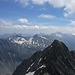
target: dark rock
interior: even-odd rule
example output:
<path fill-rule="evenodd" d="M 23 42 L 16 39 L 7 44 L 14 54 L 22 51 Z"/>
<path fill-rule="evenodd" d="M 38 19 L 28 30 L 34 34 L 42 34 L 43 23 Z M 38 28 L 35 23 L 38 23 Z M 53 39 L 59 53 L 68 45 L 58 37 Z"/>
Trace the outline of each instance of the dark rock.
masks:
<path fill-rule="evenodd" d="M 75 57 L 74 53 L 69 51 L 65 44 L 62 42 L 57 41 L 59 40 L 54 40 L 54 42 L 48 47 L 42 51 L 39 51 L 33 54 L 30 58 L 23 61 L 16 69 L 12 75 L 75 75 Z"/>

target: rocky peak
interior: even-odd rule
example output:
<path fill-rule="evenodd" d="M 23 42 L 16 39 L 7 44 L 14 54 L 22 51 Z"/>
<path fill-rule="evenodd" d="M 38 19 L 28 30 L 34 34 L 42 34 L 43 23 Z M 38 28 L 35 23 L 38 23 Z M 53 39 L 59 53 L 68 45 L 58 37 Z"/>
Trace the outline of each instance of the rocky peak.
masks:
<path fill-rule="evenodd" d="M 14 75 L 75 75 L 75 61 L 74 57 L 73 57 L 64 43 L 57 41 L 59 40 L 54 40 L 54 42 L 48 47 L 42 51 L 37 52 L 32 55 L 29 59 L 25 60 L 18 66 L 13 74 Z"/>

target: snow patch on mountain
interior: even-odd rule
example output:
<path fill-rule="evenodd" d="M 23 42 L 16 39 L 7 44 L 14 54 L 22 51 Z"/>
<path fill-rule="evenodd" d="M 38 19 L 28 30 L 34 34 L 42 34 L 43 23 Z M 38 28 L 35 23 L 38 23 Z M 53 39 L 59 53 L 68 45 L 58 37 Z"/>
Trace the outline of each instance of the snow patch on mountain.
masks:
<path fill-rule="evenodd" d="M 39 68 L 45 67 L 47 66 L 43 65 L 40 67 Z"/>
<path fill-rule="evenodd" d="M 40 58 L 38 64 L 41 62 L 42 58 Z"/>
<path fill-rule="evenodd" d="M 15 38 L 11 39 L 13 38 L 9 38 L 9 41 L 10 39 L 12 43 L 16 43 L 21 45 L 21 44 L 25 43 L 28 44 L 32 44 L 32 42 L 33 38 L 31 37 L 30 39 L 26 40 L 27 39 L 20 37 Z"/>
<path fill-rule="evenodd" d="M 43 59 L 41 58 L 40 58 L 39 62 Z"/>
<path fill-rule="evenodd" d="M 30 66 L 27 70 L 27 73 L 30 69 Z"/>
<path fill-rule="evenodd" d="M 31 37 L 28 41 L 29 44 L 32 44 L 33 37 Z"/>
<path fill-rule="evenodd" d="M 47 38 L 43 36 L 38 36 L 41 37 L 43 39 L 47 39 Z"/>
<path fill-rule="evenodd" d="M 43 65 L 41 66 L 36 70 L 42 69 L 40 68 L 45 68 L 47 66 Z"/>
<path fill-rule="evenodd" d="M 11 41 L 12 43 L 23 44 L 25 42 L 26 42 L 28 41 L 23 38 L 19 37 L 18 37 L 16 38 Z"/>
<path fill-rule="evenodd" d="M 56 36 L 60 37 L 64 37 L 62 35 L 58 34 L 56 34 Z"/>
<path fill-rule="evenodd" d="M 35 71 L 34 72 L 30 72 L 24 75 L 34 75 Z"/>
<path fill-rule="evenodd" d="M 27 70 L 27 73 L 33 65 L 34 64 L 33 62 Z"/>

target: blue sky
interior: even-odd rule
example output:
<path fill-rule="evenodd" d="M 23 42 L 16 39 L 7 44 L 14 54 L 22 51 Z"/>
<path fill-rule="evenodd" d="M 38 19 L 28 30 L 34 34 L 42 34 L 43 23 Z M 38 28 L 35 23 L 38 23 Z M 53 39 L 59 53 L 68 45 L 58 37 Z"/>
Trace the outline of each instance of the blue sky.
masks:
<path fill-rule="evenodd" d="M 75 26 L 75 1 L 73 0 L 66 0 L 68 1 L 62 0 L 56 0 L 58 1 L 52 0 L 0 0 L 0 34 L 9 33 L 34 33 L 35 31 L 35 35 L 37 33 L 44 33 L 42 32 L 49 34 L 54 32 L 58 32 L 61 31 L 59 32 L 70 33 L 75 33 L 75 28 L 74 30 Z"/>

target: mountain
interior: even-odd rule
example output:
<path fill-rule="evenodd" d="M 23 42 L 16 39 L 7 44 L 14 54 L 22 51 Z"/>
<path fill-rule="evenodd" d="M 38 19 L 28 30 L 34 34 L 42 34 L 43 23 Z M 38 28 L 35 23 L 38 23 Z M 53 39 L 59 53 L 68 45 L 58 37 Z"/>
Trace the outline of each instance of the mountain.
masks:
<path fill-rule="evenodd" d="M 53 38 L 53 37 L 47 35 L 43 35 L 35 34 L 34 36 L 30 37 L 26 37 L 21 35 L 17 35 L 9 37 L 9 39 L 12 43 L 16 43 L 22 45 L 27 45 L 37 47 L 38 46 L 42 47 L 46 47 L 51 43 L 52 43 L 54 39 Z"/>
<path fill-rule="evenodd" d="M 16 69 L 12 75 L 75 75 L 75 52 L 73 51 L 70 52 L 66 46 L 63 42 L 59 42 L 58 40 L 54 40 L 54 42 L 49 46 L 42 51 L 39 51 L 33 54 L 30 58 L 23 61 Z"/>
<path fill-rule="evenodd" d="M 47 46 L 50 45 L 48 44 L 52 42 L 51 41 L 45 38 L 43 34 L 43 36 L 39 35 L 37 35 L 37 34 L 32 37 L 26 37 L 22 35 L 15 35 L 17 34 L 13 35 L 7 38 L 4 38 L 0 39 L 0 75 L 11 75 L 17 66 L 18 65 L 25 59 L 29 58 L 31 55 L 37 51 L 42 50 Z M 6 72 L 3 72 L 4 71 Z"/>
<path fill-rule="evenodd" d="M 15 69 L 17 65 L 18 65 L 25 59 L 31 56 L 34 52 L 31 48 L 31 50 L 27 48 L 24 46 L 24 47 L 18 44 L 14 44 L 8 40 L 4 39 L 0 39 L 0 75 L 11 75 Z"/>
<path fill-rule="evenodd" d="M 30 36 L 19 34 L 13 33 L 15 34 L 5 34 L 2 36 L 0 36 L 0 38 L 3 38 L 1 39 L 6 38 L 4 39 L 8 38 L 12 43 L 21 44 L 19 45 L 24 45 L 24 44 L 30 47 L 32 46 L 36 47 L 40 47 L 39 46 L 44 48 L 42 50 L 48 46 L 52 43 L 54 39 L 57 39 L 63 42 L 67 45 L 70 50 L 75 50 L 75 45 L 74 47 L 75 41 L 74 42 L 75 38 L 75 33 L 68 33 L 64 34 L 66 33 L 56 32 L 58 33 L 53 33 L 49 35 L 41 34 L 35 34 L 34 36 Z"/>
<path fill-rule="evenodd" d="M 19 64 L 22 60 L 20 56 L 19 57 L 19 52 L 15 49 L 17 49 L 16 45 L 13 45 L 10 41 L 2 39 L 0 39 L 0 75 L 11 75 L 14 70 L 15 69 L 18 64 L 19 66 Z"/>
<path fill-rule="evenodd" d="M 22 45 L 26 45 L 32 47 L 30 46 L 37 47 L 42 47 L 42 50 L 51 44 L 54 40 L 55 39 L 57 39 L 63 42 L 68 46 L 69 50 L 75 50 L 75 45 L 74 47 L 75 41 L 75 34 L 73 33 L 68 33 L 68 34 L 57 32 L 58 33 L 53 33 L 49 35 L 41 34 L 35 34 L 35 35 L 31 37 L 25 36 L 27 37 L 20 35 L 17 34 L 14 36 L 9 37 L 9 39 L 12 43 L 16 43 Z"/>
<path fill-rule="evenodd" d="M 8 36 L 7 38 L 8 34 L 7 36 L 5 35 L 4 35 L 5 37 L 1 38 L 0 39 L 0 75 L 11 75 L 17 66 L 18 65 L 25 59 L 29 58 L 30 57 L 37 51 L 41 51 L 50 45 L 54 40 L 55 39 L 57 39 L 64 42 L 68 47 L 70 50 L 75 50 L 75 46 L 73 45 L 75 45 L 75 41 L 73 40 L 75 40 L 75 36 L 74 33 L 70 34 L 56 33 L 54 33 L 49 35 L 41 34 L 36 34 L 33 36 L 26 36 L 21 34 L 17 34 L 9 35 L 9 38 Z M 71 54 L 74 55 L 74 54 L 75 53 Z"/>
<path fill-rule="evenodd" d="M 53 33 L 49 35 L 53 37 L 54 37 L 54 38 L 64 42 L 69 49 L 70 50 L 75 50 L 75 45 L 74 47 L 75 43 L 75 34 L 73 33 L 66 33 L 68 34 L 58 32 L 57 33 Z"/>

